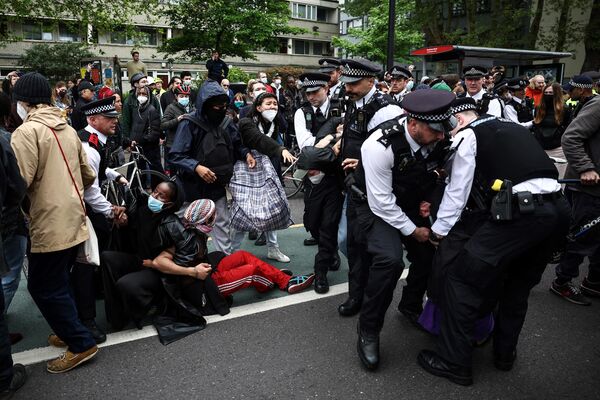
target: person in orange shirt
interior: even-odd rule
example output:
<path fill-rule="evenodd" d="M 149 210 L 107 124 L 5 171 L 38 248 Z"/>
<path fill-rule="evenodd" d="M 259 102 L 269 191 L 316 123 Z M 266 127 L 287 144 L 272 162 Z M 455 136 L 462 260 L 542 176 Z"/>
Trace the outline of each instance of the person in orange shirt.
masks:
<path fill-rule="evenodd" d="M 525 92 L 525 96 L 533 99 L 535 107 L 537 107 L 542 99 L 543 93 L 543 89 L 545 84 L 545 80 L 544 76 L 540 75 L 536 75 L 530 79 L 530 83 Z"/>

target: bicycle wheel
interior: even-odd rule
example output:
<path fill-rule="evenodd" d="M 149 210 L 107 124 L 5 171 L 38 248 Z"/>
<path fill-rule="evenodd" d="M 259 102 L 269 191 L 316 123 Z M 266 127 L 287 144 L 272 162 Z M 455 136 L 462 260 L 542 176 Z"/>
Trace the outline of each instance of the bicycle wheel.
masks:
<path fill-rule="evenodd" d="M 295 171 L 296 173 L 297 167 L 295 163 L 285 169 L 282 174 L 283 178 L 283 182 L 282 182 L 287 199 L 291 198 L 300 192 L 303 188 L 304 183 L 302 179 L 296 178 L 294 176 Z"/>
<path fill-rule="evenodd" d="M 158 184 L 162 182 L 169 181 L 169 177 L 162 173 L 156 171 L 150 170 L 138 170 L 136 174 L 134 175 L 133 180 L 130 184 L 130 188 L 132 192 L 142 194 L 148 196 L 154 189 Z"/>

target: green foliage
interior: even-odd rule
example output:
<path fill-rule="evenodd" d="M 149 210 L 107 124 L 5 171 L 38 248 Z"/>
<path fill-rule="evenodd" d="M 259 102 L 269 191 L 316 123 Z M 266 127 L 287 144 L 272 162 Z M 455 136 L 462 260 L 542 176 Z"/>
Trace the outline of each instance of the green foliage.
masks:
<path fill-rule="evenodd" d="M 234 66 L 229 68 L 228 78 L 227 78 L 231 83 L 235 83 L 242 82 L 247 83 L 250 78 L 250 74 L 247 73 L 240 68 Z"/>
<path fill-rule="evenodd" d="M 303 68 L 291 66 L 282 66 L 278 67 L 270 68 L 265 71 L 271 79 L 276 74 L 281 75 L 283 80 L 286 80 L 288 76 L 292 76 L 297 78 L 298 76 L 304 72 Z"/>
<path fill-rule="evenodd" d="M 37 71 L 48 78 L 51 82 L 70 79 L 79 72 L 80 60 L 83 59 L 93 57 L 94 55 L 85 44 L 77 43 L 60 43 L 55 45 L 43 44 L 38 44 L 25 51 L 24 55 L 20 58 L 19 63 L 29 69 Z"/>
<path fill-rule="evenodd" d="M 344 50 L 353 55 L 365 57 L 373 61 L 384 63 L 386 59 L 389 11 L 387 2 L 382 2 L 370 9 L 368 16 L 368 26 L 363 30 L 354 28 L 350 29 L 348 33 L 358 39 L 356 43 L 344 38 L 333 37 L 333 45 Z M 396 60 L 408 61 L 409 50 L 422 46 L 424 42 L 424 36 L 419 26 L 413 22 L 413 16 L 415 11 L 413 2 L 397 0 L 396 7 L 395 42 L 394 55 Z M 358 6 L 358 0 L 355 0 L 355 5 Z"/>
<path fill-rule="evenodd" d="M 275 51 L 278 47 L 277 35 L 303 33 L 303 29 L 288 26 L 290 11 L 288 0 L 186 0 L 172 6 L 165 11 L 173 28 L 183 28 L 181 35 L 175 35 L 162 46 L 160 50 L 168 54 L 197 61 L 204 61 L 211 57 L 212 50 L 217 50 L 224 56 L 233 56 L 245 59 L 256 59 L 252 52 L 258 50 Z"/>

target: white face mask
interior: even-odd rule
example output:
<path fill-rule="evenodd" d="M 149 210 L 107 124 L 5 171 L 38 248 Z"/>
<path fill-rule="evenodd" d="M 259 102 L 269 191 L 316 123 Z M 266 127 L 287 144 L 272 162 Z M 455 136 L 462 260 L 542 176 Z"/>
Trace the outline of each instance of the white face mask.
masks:
<path fill-rule="evenodd" d="M 411 91 L 414 85 L 414 81 L 409 81 L 406 85 L 406 91 Z"/>
<path fill-rule="evenodd" d="M 137 99 L 140 104 L 145 104 L 147 102 L 148 98 L 147 96 L 139 95 L 141 96 L 137 96 Z"/>
<path fill-rule="evenodd" d="M 20 118 L 21 118 L 24 122 L 28 114 L 28 112 L 24 107 L 21 102 L 17 102 L 17 112 Z"/>
<path fill-rule="evenodd" d="M 262 89 L 257 90 L 253 91 L 254 99 L 255 99 L 262 93 L 266 92 L 266 90 Z"/>
<path fill-rule="evenodd" d="M 183 85 L 188 86 L 192 85 L 191 84 L 191 80 L 187 80 L 187 79 L 183 81 Z"/>
<path fill-rule="evenodd" d="M 262 117 L 266 120 L 270 122 L 272 122 L 275 118 L 277 114 L 277 110 L 265 110 L 261 112 Z"/>
<path fill-rule="evenodd" d="M 260 77 L 260 81 L 264 84 L 267 84 L 268 83 L 268 79 L 265 77 L 261 78 Z"/>

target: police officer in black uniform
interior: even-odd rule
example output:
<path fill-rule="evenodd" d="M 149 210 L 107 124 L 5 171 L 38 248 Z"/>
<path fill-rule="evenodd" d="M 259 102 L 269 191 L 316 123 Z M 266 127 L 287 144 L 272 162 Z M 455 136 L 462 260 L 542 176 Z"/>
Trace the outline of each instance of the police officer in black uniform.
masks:
<path fill-rule="evenodd" d="M 366 249 L 370 265 L 366 265 L 363 302 L 359 320 L 358 355 L 368 369 L 377 369 L 379 362 L 379 333 L 383 326 L 385 314 L 392 300 L 394 290 L 404 268 L 402 244 L 407 247 L 409 258 L 426 259 L 429 265 L 414 265 L 410 268 L 430 268 L 434 247 L 428 242 L 430 231 L 425 219 L 419 216 L 420 203 L 428 198 L 436 184 L 437 175 L 427 167 L 430 162 L 429 149 L 445 138 L 445 133 L 452 130 L 450 106 L 455 97 L 452 93 L 422 90 L 409 94 L 403 99 L 402 106 L 409 116 L 393 119 L 380 125 L 366 140 L 361 148 L 362 158 L 355 175 L 358 188 L 367 193 L 368 203 L 364 202 L 357 207 L 361 226 L 366 235 Z M 422 307 L 423 292 L 419 294 L 418 307 Z M 426 257 L 418 253 L 428 253 Z M 427 278 L 424 282 L 426 288 Z"/>
<path fill-rule="evenodd" d="M 394 99 L 396 102 L 400 103 L 405 95 L 408 93 L 406 89 L 407 84 L 410 79 L 413 78 L 412 73 L 407 69 L 403 67 L 396 65 L 388 72 L 391 78 L 391 85 L 389 93 Z"/>
<path fill-rule="evenodd" d="M 112 149 L 108 144 L 110 136 L 115 134 L 118 115 L 114 105 L 115 96 L 100 100 L 91 102 L 82 106 L 81 110 L 87 119 L 87 126 L 78 132 L 88 159 L 88 163 L 96 173 L 97 177 L 94 183 L 84 191 L 84 200 L 86 204 L 86 211 L 94 228 L 97 237 L 100 252 L 106 250 L 111 232 L 113 222 L 117 225 L 125 225 L 127 220 L 124 207 L 113 205 L 102 195 L 100 187 L 107 178 L 123 184 L 127 183 L 124 177 L 108 167 L 108 159 Z M 89 265 L 83 265 L 75 263 L 71 273 L 72 288 L 80 320 L 89 329 L 97 343 L 101 343 L 106 340 L 106 336 L 95 322 L 96 311 L 95 304 L 94 268 Z"/>
<path fill-rule="evenodd" d="M 453 104 L 459 130 L 453 143 L 459 147 L 453 158 L 450 176 L 432 231 L 432 240 L 440 243 L 440 250 L 447 239 L 453 241 L 455 235 L 461 234 L 457 221 L 467 221 L 473 213 L 483 214 L 484 218 L 476 226 L 456 258 L 448 267 L 441 297 L 442 320 L 437 352 L 424 350 L 419 353 L 418 361 L 422 368 L 434 375 L 444 377 L 460 385 L 472 385 L 472 332 L 476 320 L 497 308 L 493 337 L 494 363 L 499 370 L 510 370 L 517 356 L 516 347 L 525 318 L 530 290 L 538 283 L 551 255 L 568 231 L 569 207 L 562 194 L 555 166 L 526 128 L 512 122 L 487 115 L 478 116 L 472 99 L 462 98 Z"/>
<path fill-rule="evenodd" d="M 304 197 L 305 204 L 304 217 L 304 226 L 318 242 L 318 248 L 314 264 L 315 277 L 314 290 L 318 293 L 326 293 L 329 289 L 327 274 L 328 270 L 339 270 L 340 262 L 337 244 L 337 232 L 343 204 L 343 188 L 340 168 L 332 149 L 333 141 L 341 135 L 335 133 L 337 127 L 341 122 L 339 103 L 333 103 L 328 97 L 328 87 L 329 76 L 322 73 L 305 73 L 299 77 L 308 102 L 295 112 L 294 122 L 297 141 L 305 156 L 311 153 L 326 151 L 331 155 L 330 162 L 311 165 L 307 165 L 308 172 L 304 179 L 305 184 Z"/>
<path fill-rule="evenodd" d="M 533 100 L 525 96 L 525 89 L 528 84 L 528 82 L 519 78 L 508 80 L 507 87 L 510 94 L 510 100 L 506 102 L 506 105 L 504 109 L 504 117 L 529 129 L 533 126 L 533 111 L 534 107 Z"/>
<path fill-rule="evenodd" d="M 346 95 L 349 99 L 346 113 L 344 117 L 344 123 L 342 139 L 340 143 L 342 166 L 347 175 L 346 184 L 349 195 L 346 213 L 347 225 L 347 246 L 349 269 L 349 298 L 337 308 L 341 316 L 352 316 L 357 314 L 360 310 L 370 262 L 366 250 L 366 240 L 364 229 L 357 210 L 358 205 L 365 206 L 366 192 L 360 190 L 353 184 L 355 168 L 359 165 L 361 157 L 361 146 L 372 130 L 382 123 L 400 115 L 403 111 L 390 96 L 378 92 L 374 84 L 375 78 L 382 70 L 378 65 L 363 59 L 342 60 L 342 74 L 340 78 L 345 85 Z"/>
<path fill-rule="evenodd" d="M 503 111 L 504 105 L 501 99 L 496 95 L 489 93 L 484 86 L 484 77 L 487 73 L 487 69 L 483 67 L 473 65 L 475 66 L 468 66 L 463 69 L 463 77 L 467 91 L 457 97 L 470 97 L 474 99 L 478 106 L 478 112 L 480 115 L 487 114 L 493 115 L 499 117 L 503 117 Z"/>

